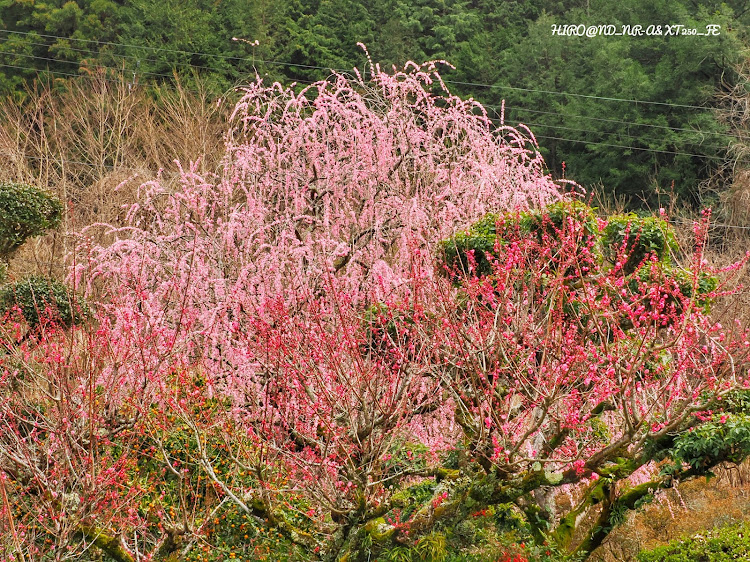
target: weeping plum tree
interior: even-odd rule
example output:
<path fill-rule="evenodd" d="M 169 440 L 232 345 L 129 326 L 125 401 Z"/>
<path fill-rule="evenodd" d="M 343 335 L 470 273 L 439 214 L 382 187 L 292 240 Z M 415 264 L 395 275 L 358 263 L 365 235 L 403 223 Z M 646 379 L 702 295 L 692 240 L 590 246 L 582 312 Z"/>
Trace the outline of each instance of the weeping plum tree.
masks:
<path fill-rule="evenodd" d="M 703 226 L 697 225 L 697 251 L 677 264 L 670 227 L 663 219 L 596 219 L 588 206 L 562 199 L 562 189 L 549 179 L 534 144 L 517 130 L 493 125 L 478 104 L 450 96 L 431 63 L 388 75 L 373 67 L 370 78 L 337 76 L 299 91 L 258 82 L 248 87 L 236 109 L 221 177 L 203 177 L 187 168 L 176 190 L 157 181 L 146 185 L 124 228 L 110 228 L 114 243 L 90 247 L 73 272 L 97 304 L 96 334 L 68 337 L 64 354 L 54 337 L 3 357 L 5 395 L 0 463 L 17 515 L 7 525 L 7 548 L 33 556 L 64 544 L 74 554 L 95 546 L 117 560 L 187 556 L 227 535 L 216 515 L 231 506 L 243 531 L 230 542 L 256 556 L 260 533 L 269 527 L 285 538 L 286 554 L 296 559 L 366 560 L 376 556 L 443 556 L 448 543 L 467 547 L 475 537 L 472 520 L 491 512 L 551 548 L 588 553 L 604 538 L 617 518 L 661 485 L 708 470 L 729 455 L 745 454 L 737 443 L 721 449 L 722 422 L 745 423 L 739 408 L 714 416 L 747 383 L 746 334 L 734 321 L 721 325 L 705 311 L 722 286 L 702 258 Z M 712 457 L 689 440 L 695 427 L 710 430 L 718 436 Z M 580 501 L 565 512 L 555 506 L 555 493 L 573 487 Z M 31 377 L 48 377 L 42 396 L 19 383 Z M 106 510 L 84 509 L 83 496 L 97 499 Z M 595 518 L 594 526 L 582 529 L 585 514 Z M 670 469 L 660 476 L 652 461 Z M 39 368 L 49 356 L 56 368 Z"/>
<path fill-rule="evenodd" d="M 187 168 L 178 190 L 156 182 L 145 185 L 124 229 L 110 229 L 116 241 L 83 254 L 75 271 L 98 306 L 95 323 L 20 343 L 16 324 L 2 332 L 12 351 L 3 357 L 4 435 L 0 456 L 12 503 L 18 506 L 5 522 L 6 551 L 38 556 L 43 552 L 83 553 L 93 545 L 119 560 L 132 560 L 147 551 L 157 556 L 188 552 L 212 533 L 213 516 L 231 504 L 254 525 L 271 525 L 292 541 L 330 558 L 413 471 L 389 459 L 407 437 L 419 432 L 426 443 L 452 431 L 451 408 L 441 402 L 426 349 L 409 351 L 411 362 L 423 354 L 426 370 L 379 358 L 368 350 L 375 337 L 361 316 L 375 303 L 406 310 L 433 278 L 434 242 L 492 209 L 537 206 L 561 197 L 533 145 L 517 130 L 494 127 L 478 104 L 453 97 L 443 90 L 434 65 L 413 66 L 390 77 L 374 68 L 371 78 L 338 76 L 300 91 L 259 82 L 250 86 L 236 110 L 222 177 L 203 178 Z M 289 480 L 297 510 L 289 516 Z M 437 448 L 449 447 L 452 436 Z"/>

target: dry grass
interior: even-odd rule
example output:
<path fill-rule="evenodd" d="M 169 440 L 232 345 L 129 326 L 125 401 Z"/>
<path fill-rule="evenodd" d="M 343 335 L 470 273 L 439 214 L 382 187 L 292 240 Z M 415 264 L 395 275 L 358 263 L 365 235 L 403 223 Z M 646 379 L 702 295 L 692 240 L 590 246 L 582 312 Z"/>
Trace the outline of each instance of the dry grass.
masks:
<path fill-rule="evenodd" d="M 42 273 L 63 276 L 63 260 L 71 251 L 72 237 L 65 235 L 97 222 L 119 223 L 125 206 L 137 200 L 137 189 L 142 183 L 154 179 L 160 171 L 167 182 L 177 179 L 176 160 L 186 164 L 200 159 L 199 171 L 203 173 L 217 172 L 224 150 L 224 136 L 231 104 L 215 100 L 205 89 L 189 90 L 180 85 L 150 89 L 130 84 L 123 77 L 115 78 L 101 74 L 65 83 L 64 87 L 36 85 L 21 106 L 8 99 L 0 104 L 0 181 L 17 181 L 39 186 L 54 193 L 67 204 L 68 211 L 60 230 L 43 238 L 30 241 L 14 256 L 10 271 L 15 278 L 31 273 Z"/>
<path fill-rule="evenodd" d="M 650 549 L 681 537 L 694 535 L 709 529 L 726 525 L 738 521 L 750 519 L 750 462 L 739 466 L 725 466 L 717 471 L 717 477 L 708 481 L 702 478 L 683 483 L 673 490 L 668 490 L 656 500 L 638 512 L 630 513 L 625 523 L 615 529 L 605 542 L 589 559 L 593 562 L 621 562 L 635 560 L 638 552 L 643 549 Z"/>

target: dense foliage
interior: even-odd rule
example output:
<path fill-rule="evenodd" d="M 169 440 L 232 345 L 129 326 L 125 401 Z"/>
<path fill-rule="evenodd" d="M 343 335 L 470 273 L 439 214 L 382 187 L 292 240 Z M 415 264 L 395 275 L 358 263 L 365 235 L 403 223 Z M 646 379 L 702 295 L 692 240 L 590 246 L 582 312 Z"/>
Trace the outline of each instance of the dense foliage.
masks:
<path fill-rule="evenodd" d="M 37 236 L 59 225 L 62 217 L 63 206 L 58 199 L 38 188 L 24 184 L 3 181 L 0 185 L 0 260 L 5 260 L 30 237 Z"/>
<path fill-rule="evenodd" d="M 66 329 L 60 323 L 25 331 L 22 317 L 3 324 L 0 354 L 0 483 L 4 552 L 39 558 L 61 552 L 82 558 L 93 547 L 115 560 L 131 562 L 141 557 L 222 560 L 238 555 L 275 560 L 553 559 L 562 553 L 586 557 L 624 517 L 660 487 L 710 471 L 716 463 L 746 455 L 741 390 L 748 385 L 748 334 L 740 323 L 708 316 L 709 306 L 724 294 L 726 277 L 741 264 L 716 272 L 704 260 L 708 216 L 695 225 L 695 246 L 679 250 L 667 217 L 601 216 L 549 178 L 534 144 L 512 127 L 495 127 L 480 105 L 447 94 L 432 64 L 388 75 L 372 65 L 369 79 L 338 75 L 299 91 L 258 81 L 247 88 L 236 109 L 220 176 L 199 175 L 196 166 L 184 169 L 177 189 L 158 180 L 145 185 L 124 219 L 94 243 L 83 232 L 71 279 L 97 309 L 91 323 Z M 700 431 L 712 434 L 710 449 L 698 450 L 690 437 Z M 555 501 L 565 491 L 573 504 Z"/>
<path fill-rule="evenodd" d="M 750 551 L 750 529 L 747 524 L 737 524 L 716 529 L 682 540 L 675 540 L 666 545 L 639 554 L 638 558 L 640 562 L 725 562 L 744 559 Z"/>
<path fill-rule="evenodd" d="M 17 282 L 0 286 L 0 314 L 13 316 L 14 312 L 20 313 L 30 328 L 37 328 L 45 319 L 54 322 L 59 322 L 68 327 L 83 320 L 87 313 L 85 305 L 76 301 L 75 297 L 64 284 L 56 280 L 37 276 L 32 276 Z"/>

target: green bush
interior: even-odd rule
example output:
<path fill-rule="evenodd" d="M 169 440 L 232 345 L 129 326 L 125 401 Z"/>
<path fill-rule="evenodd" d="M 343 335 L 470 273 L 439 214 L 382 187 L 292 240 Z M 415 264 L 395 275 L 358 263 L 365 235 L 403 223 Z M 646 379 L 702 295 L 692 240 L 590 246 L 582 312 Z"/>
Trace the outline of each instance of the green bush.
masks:
<path fill-rule="evenodd" d="M 638 558 L 639 562 L 719 562 L 741 560 L 748 560 L 750 556 L 750 524 L 744 523 L 716 529 L 686 539 L 672 541 L 667 545 L 639 553 Z"/>
<path fill-rule="evenodd" d="M 413 546 L 396 546 L 384 552 L 379 559 L 390 562 L 444 562 L 446 558 L 448 545 L 447 544 L 445 535 L 439 532 L 434 532 L 419 538 Z"/>
<path fill-rule="evenodd" d="M 718 463 L 725 461 L 740 462 L 750 454 L 750 415 L 742 413 L 729 413 L 725 414 L 714 414 L 712 420 L 690 428 L 677 436 L 672 447 L 672 455 L 676 462 L 688 464 L 695 469 L 702 470 L 709 470 Z"/>
<path fill-rule="evenodd" d="M 608 261 L 614 263 L 623 251 L 628 255 L 623 268 L 625 274 L 633 273 L 648 256 L 655 255 L 661 263 L 669 264 L 669 252 L 676 250 L 676 242 L 672 228 L 665 220 L 655 217 L 639 217 L 633 214 L 610 216 L 602 237 L 603 254 Z"/>
<path fill-rule="evenodd" d="M 718 276 L 708 274 L 704 272 L 700 272 L 695 280 L 691 272 L 684 270 L 674 270 L 673 277 L 678 284 L 681 293 L 688 298 L 693 298 L 693 286 L 695 282 L 695 302 L 707 311 L 713 299 L 705 296 L 715 292 L 719 285 L 719 280 Z"/>
<path fill-rule="evenodd" d="M 55 319 L 66 327 L 81 323 L 89 313 L 85 303 L 79 302 L 64 284 L 58 281 L 43 277 L 33 276 L 18 282 L 6 285 L 0 288 L 0 314 L 5 314 L 15 307 L 19 308 L 23 316 L 31 327 L 39 326 L 40 318 L 45 318 L 45 312 L 48 308 Z"/>
<path fill-rule="evenodd" d="M 523 231 L 536 235 L 541 243 L 543 235 L 557 237 L 558 233 L 564 231 L 572 224 L 582 226 L 582 233 L 590 239 L 598 237 L 598 224 L 594 213 L 595 209 L 578 201 L 563 200 L 549 205 L 541 210 L 534 210 L 521 213 L 519 223 Z"/>
<path fill-rule="evenodd" d="M 22 245 L 27 238 L 39 235 L 50 229 L 58 226 L 62 217 L 63 205 L 58 199 L 42 190 L 26 184 L 5 182 L 0 184 L 0 258 L 5 258 Z"/>
<path fill-rule="evenodd" d="M 681 313 L 685 302 L 671 291 L 675 288 L 683 296 L 689 299 L 694 299 L 694 304 L 702 308 L 707 314 L 715 299 L 714 293 L 719 285 L 719 277 L 702 271 L 698 273 L 697 279 L 691 271 L 672 267 L 667 261 L 641 267 L 631 274 L 626 276 L 629 290 L 634 294 L 640 293 L 639 284 L 644 283 L 648 285 L 660 285 L 667 296 L 668 302 L 675 306 L 676 312 Z"/>
<path fill-rule="evenodd" d="M 492 267 L 490 258 L 493 254 L 497 240 L 497 225 L 499 221 L 504 220 L 502 216 L 490 213 L 486 215 L 467 230 L 456 234 L 448 239 L 441 241 L 439 245 L 441 257 L 447 273 L 451 276 L 469 273 L 469 262 L 468 253 L 472 250 L 475 264 L 475 274 L 479 276 L 492 274 Z"/>
<path fill-rule="evenodd" d="M 718 404 L 718 408 L 723 412 L 739 413 L 750 415 L 750 390 L 746 389 L 738 389 L 724 396 L 720 403 Z"/>
<path fill-rule="evenodd" d="M 468 229 L 440 242 L 439 249 L 440 259 L 451 277 L 468 273 L 470 262 L 468 254 L 473 251 L 474 268 L 473 274 L 480 276 L 493 274 L 492 259 L 495 253 L 496 244 L 504 244 L 503 232 L 511 237 L 515 235 L 536 237 L 541 244 L 545 236 L 556 238 L 572 224 L 581 226 L 582 235 L 579 241 L 579 247 L 583 249 L 594 245 L 599 234 L 596 217 L 592 208 L 580 202 L 567 200 L 551 204 L 540 210 L 531 210 L 520 213 L 487 214 Z"/>
<path fill-rule="evenodd" d="M 566 261 L 564 274 L 577 278 L 579 274 L 588 275 L 596 271 L 603 273 L 617 267 L 632 294 L 639 298 L 641 284 L 662 286 L 667 300 L 679 314 L 686 303 L 682 297 L 693 298 L 695 304 L 708 312 L 719 284 L 718 276 L 700 271 L 696 279 L 690 271 L 671 266 L 670 254 L 677 249 L 673 227 L 660 217 L 639 217 L 633 214 L 617 215 L 608 218 L 602 231 L 592 208 L 578 201 L 560 201 L 542 209 L 525 211 L 520 213 L 488 214 L 466 230 L 440 242 L 439 253 L 444 271 L 456 282 L 469 271 L 469 264 L 473 265 L 472 274 L 477 276 L 492 275 L 493 261 L 499 254 L 499 249 L 510 240 L 538 241 L 541 248 L 557 241 L 576 244 L 578 254 L 572 264 Z M 587 321 L 578 302 L 571 300 L 563 303 L 565 312 L 585 325 Z M 544 260 L 549 271 L 554 271 L 560 266 L 557 254 L 539 256 Z M 618 289 L 610 295 L 614 300 L 622 297 Z M 641 267 L 648 260 L 654 260 L 648 267 Z M 616 265 L 625 256 L 625 264 Z M 633 326 L 623 325 L 624 330 Z"/>

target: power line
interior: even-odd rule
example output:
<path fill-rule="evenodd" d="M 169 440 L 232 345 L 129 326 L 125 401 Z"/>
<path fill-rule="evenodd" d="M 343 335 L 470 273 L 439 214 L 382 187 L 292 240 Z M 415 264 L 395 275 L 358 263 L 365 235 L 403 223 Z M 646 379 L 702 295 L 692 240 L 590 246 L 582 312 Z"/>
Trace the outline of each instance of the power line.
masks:
<path fill-rule="evenodd" d="M 142 62 L 151 62 L 156 63 L 161 62 L 157 59 L 139 57 L 135 55 L 121 54 L 110 52 L 104 54 L 110 57 L 116 57 L 122 59 L 130 59 L 136 61 L 136 63 Z M 84 49 L 66 46 L 65 50 L 98 56 L 102 56 L 101 52 L 90 49 Z M 215 68 L 203 65 L 197 65 L 187 62 L 177 62 L 175 63 L 185 67 L 207 70 L 215 70 Z M 44 43 L 28 41 L 25 44 L 49 48 L 55 45 L 51 43 Z M 33 55 L 26 55 L 19 53 L 10 52 L 6 53 L 0 53 L 0 55 L 13 56 L 35 56 Z M 74 61 L 67 61 L 63 59 L 45 59 L 48 60 L 54 60 L 60 62 L 76 62 Z M 4 39 L 0 38 L 0 43 L 6 43 L 10 40 L 7 38 Z M 141 74 L 150 74 L 147 72 L 137 72 Z M 162 74 L 158 74 L 158 76 L 167 76 Z M 132 72 L 132 69 L 127 70 Z"/>
<path fill-rule="evenodd" d="M 549 95 L 560 95 L 590 99 L 595 99 L 608 101 L 625 102 L 638 104 L 653 105 L 705 110 L 714 110 L 711 107 L 682 104 L 677 104 L 665 102 L 660 102 L 632 99 L 597 96 L 565 92 L 559 92 L 548 90 L 543 90 L 523 88 L 511 86 L 482 84 L 481 83 L 443 80 L 444 82 L 453 84 L 494 89 L 502 89 L 534 93 L 541 93 Z"/>
<path fill-rule="evenodd" d="M 658 142 L 658 139 L 655 139 L 621 132 L 601 131 L 574 128 L 562 126 L 511 120 L 506 119 L 504 123 L 513 123 L 530 127 L 538 127 L 559 130 L 565 130 L 584 133 L 588 134 L 625 136 L 631 139 L 640 140 L 647 142 Z M 714 150 L 721 150 L 723 147 L 708 147 Z M 683 155 L 688 153 L 679 153 Z M 696 143 L 688 143 L 692 145 Z"/>
<path fill-rule="evenodd" d="M 656 125 L 619 120 L 576 115 L 567 115 L 557 112 L 551 112 L 535 110 L 506 105 L 505 110 L 516 110 L 540 114 L 555 115 L 564 118 L 581 118 L 639 127 L 647 127 L 678 132 L 689 132 L 702 135 L 713 135 L 728 138 L 750 138 L 742 136 L 735 136 L 725 133 Z M 597 134 L 615 134 L 622 135 L 632 138 L 644 138 L 630 133 L 618 132 L 595 131 L 588 129 L 581 129 L 568 127 L 561 125 L 551 125 L 539 123 L 525 123 L 532 126 L 551 128 Z M 71 61 L 60 59 L 20 53 L 12 53 L 13 56 L 17 56 L 58 63 L 82 65 L 84 61 Z M 170 79 L 174 76 L 165 74 L 139 70 L 138 74 Z M 122 70 L 97 63 L 96 67 L 120 71 Z M 180 63 L 193 68 L 211 69 L 210 67 Z M 130 55 L 120 55 L 109 53 L 113 56 L 124 58 L 138 58 Z M 500 110 L 501 106 L 485 105 L 486 109 Z M 97 54 L 95 51 L 80 49 L 72 49 L 81 52 Z M 62 75 L 71 76 L 75 75 L 58 71 L 46 70 Z M 44 43 L 31 43 L 42 46 L 52 46 Z M 11 65 L 3 65 L 12 68 L 24 68 Z M 302 83 L 312 83 L 311 81 L 297 80 Z M 522 121 L 516 121 L 519 125 Z M 155 59 L 145 59 L 151 61 Z"/>
<path fill-rule="evenodd" d="M 49 69 L 38 69 L 15 65 L 0 63 L 0 68 L 9 68 L 27 71 L 31 70 L 39 74 L 50 74 L 73 78 L 80 78 L 97 79 L 102 80 L 108 83 L 117 84 L 121 83 L 121 80 L 117 80 L 100 76 L 94 76 L 87 74 L 66 72 L 64 71 Z M 119 69 L 100 65 L 91 67 L 94 68 L 119 71 Z M 199 90 L 184 88 L 187 91 L 198 94 L 203 94 Z"/>
<path fill-rule="evenodd" d="M 578 139 L 574 139 L 536 134 L 532 131 L 531 133 L 534 138 L 541 138 L 549 140 L 555 140 L 576 143 L 580 143 L 597 146 L 602 146 L 657 153 L 664 154 L 679 155 L 721 161 L 723 157 L 683 152 L 631 146 Z M 515 121 L 519 125 L 524 125 L 541 126 L 549 128 L 555 128 L 555 126 L 526 123 Z M 598 134 L 617 134 L 615 133 L 609 133 L 579 129 L 573 129 L 582 132 Z M 499 118 L 489 118 L 490 120 L 499 124 L 503 124 L 508 122 L 508 120 L 501 121 Z M 639 137 L 630 137 L 634 139 Z"/>
<path fill-rule="evenodd" d="M 318 66 L 257 59 L 250 57 L 237 57 L 233 56 L 208 53 L 187 51 L 162 47 L 155 47 L 143 45 L 136 45 L 103 41 L 67 37 L 31 32 L 27 32 L 0 30 L 0 33 L 4 33 L 26 35 L 31 35 L 48 38 L 70 40 L 96 44 L 135 49 L 143 49 L 152 51 L 165 52 L 176 54 L 182 54 L 192 56 L 200 56 L 251 63 L 256 62 L 273 65 L 277 65 L 327 71 L 333 70 L 339 72 L 348 72 L 347 70 Z"/>
<path fill-rule="evenodd" d="M 84 61 L 70 61 L 66 60 L 21 53 L 13 53 L 13 56 L 35 59 L 50 62 L 76 65 L 80 68 L 81 64 L 85 66 L 86 62 Z M 143 71 L 139 71 L 138 74 L 167 78 L 173 78 L 173 76 L 165 74 Z M 105 68 L 111 70 L 120 70 L 113 67 L 99 64 L 95 64 L 91 67 L 98 68 Z"/>
<path fill-rule="evenodd" d="M 597 131 L 589 129 L 572 128 L 561 125 L 553 125 L 540 123 L 524 122 L 517 120 L 505 120 L 513 121 L 517 124 L 524 124 L 529 126 L 551 128 L 598 135 L 608 134 L 624 136 L 635 139 L 642 139 L 645 137 L 623 132 Z M 730 138 L 736 138 L 731 135 L 690 129 L 642 124 L 624 121 L 604 119 L 599 120 L 634 126 L 649 126 L 672 131 L 682 131 L 705 135 L 709 134 L 720 135 Z M 20 53 L 13 53 L 13 56 L 28 58 L 50 62 L 76 65 L 80 67 L 85 64 L 85 61 L 73 61 Z M 139 70 L 137 74 L 172 79 L 172 75 Z M 580 117 L 582 116 L 566 116 L 560 113 L 529 110 L 535 113 L 545 113 L 559 116 L 564 118 Z M 121 69 L 96 63 L 93 68 L 103 68 L 122 72 Z M 78 76 L 77 74 L 63 73 L 51 70 L 44 70 L 48 72 L 52 72 L 68 76 Z M 485 109 L 502 109 L 498 106 L 486 105 Z M 210 67 L 190 65 L 191 67 L 208 69 Z M 25 68 L 11 65 L 0 65 L 15 68 Z M 309 81 L 300 81 L 306 83 L 313 83 Z M 84 52 L 91 52 L 93 51 L 78 50 Z M 655 139 L 644 138 L 646 141 Z M 198 90 L 191 90 L 197 94 Z M 741 138 L 750 138 L 750 137 L 737 137 Z M 506 110 L 510 109 L 506 106 Z M 523 110 L 523 108 L 515 108 Z"/>
<path fill-rule="evenodd" d="M 315 70 L 333 71 L 343 73 L 349 72 L 349 70 L 313 65 L 308 65 L 261 59 L 254 59 L 250 57 L 239 57 L 158 47 L 76 38 L 30 32 L 0 30 L 2 33 L 22 35 L 30 35 L 54 39 L 70 40 L 109 46 L 148 50 L 156 52 L 165 52 L 195 56 L 199 56 L 245 62 L 251 62 Z M 714 110 L 710 107 L 694 105 L 621 98 L 590 95 L 546 90 L 523 88 L 511 86 L 486 84 L 475 82 L 468 82 L 444 79 L 445 84 L 452 84 L 493 89 L 505 89 L 517 91 L 593 99 L 649 105 L 654 105 L 704 110 Z"/>
<path fill-rule="evenodd" d="M 681 155 L 719 161 L 723 159 L 715 156 L 697 154 L 678 151 L 672 151 L 618 144 L 560 137 L 534 134 L 534 138 L 541 138 L 549 140 L 556 140 L 565 142 L 580 143 L 596 146 L 602 146 L 662 154 Z M 527 125 L 561 129 L 593 134 L 619 134 L 582 129 L 576 129 L 568 127 L 531 123 L 527 123 Z M 57 59 L 20 54 L 22 56 L 48 61 L 59 62 L 67 62 L 73 64 L 81 64 L 74 61 L 57 61 Z M 44 72 L 70 77 L 77 77 L 82 75 L 47 69 Z M 28 68 L 15 65 L 1 64 L 0 62 L 0 67 L 28 70 Z M 119 69 L 102 65 L 97 65 L 96 67 L 111 70 L 119 71 Z M 167 78 L 171 78 L 171 76 L 162 74 L 144 73 Z M 103 78 L 109 82 L 118 82 L 114 80 Z M 641 138 L 626 134 L 629 138 Z M 518 120 L 516 124 L 524 124 Z M 196 90 L 190 90 L 197 93 Z"/>
<path fill-rule="evenodd" d="M 0 56 L 16 56 L 41 60 L 51 62 L 80 65 L 89 65 L 88 61 L 68 61 L 68 60 L 21 53 L 6 53 L 0 52 Z M 31 68 L 22 66 L 6 64 L 0 64 L 0 67 L 5 67 L 29 71 L 44 72 L 61 75 L 62 76 L 75 77 L 86 76 L 81 74 L 76 74 L 47 68 L 43 69 Z M 132 69 L 127 70 L 105 65 L 100 63 L 90 64 L 91 68 L 98 68 L 116 71 L 117 72 L 133 72 Z M 164 74 L 138 70 L 135 75 L 147 75 L 169 79 L 173 79 L 174 75 Z M 293 82 L 304 84 L 315 84 L 313 80 L 297 79 Z M 199 68 L 211 70 L 211 67 L 180 63 L 191 68 Z M 196 93 L 203 93 L 198 90 L 186 88 L 186 90 Z M 112 56 L 124 57 L 128 55 L 120 55 L 112 54 Z M 159 62 L 154 59 L 146 59 L 156 62 Z M 109 82 L 118 82 L 113 80 L 106 80 Z M 1 34 L 5 30 L 0 30 Z"/>
<path fill-rule="evenodd" d="M 559 116 L 563 118 L 581 119 L 639 127 L 645 127 L 671 131 L 676 132 L 688 132 L 703 135 L 709 135 L 733 138 L 750 139 L 750 136 L 738 135 L 713 131 L 707 131 L 678 127 L 673 127 L 665 125 L 659 125 L 644 123 L 597 117 L 575 114 L 566 114 L 558 112 L 546 111 L 530 109 L 506 104 L 504 107 L 505 112 L 514 111 L 537 114 Z M 482 105 L 487 109 L 493 109 L 496 113 L 504 108 L 502 106 L 492 105 Z"/>
<path fill-rule="evenodd" d="M 48 74 L 72 78 L 84 78 L 92 80 L 102 80 L 105 82 L 113 84 L 121 84 L 124 80 L 129 86 L 136 87 L 141 87 L 140 84 L 130 82 L 130 76 L 122 76 L 121 80 L 105 77 L 107 76 L 96 76 L 86 73 L 72 73 L 48 68 L 44 69 L 31 68 L 24 66 L 0 63 L 0 68 L 8 68 L 27 71 L 33 71 L 39 74 Z M 88 68 L 113 71 L 119 73 L 123 72 L 122 69 L 99 64 L 84 68 Z M 201 96 L 207 92 L 188 87 L 182 87 L 182 90 L 196 94 Z M 314 84 L 314 81 L 301 80 L 297 80 L 296 83 Z M 172 79 L 174 76 L 152 73 L 148 73 L 150 74 Z M 237 89 L 237 85 L 228 90 L 231 91 Z M 32 58 L 45 58 L 32 56 Z"/>
<path fill-rule="evenodd" d="M 554 137 L 534 134 L 534 138 L 544 138 L 544 139 L 587 144 L 592 145 L 626 149 L 629 150 L 634 150 L 664 154 L 679 155 L 714 160 L 723 160 L 722 157 L 674 151 L 664 150 L 630 146 L 626 145 L 614 144 L 575 139 L 569 139 L 561 137 Z"/>
<path fill-rule="evenodd" d="M 538 135 L 539 138 L 620 148 L 666 154 L 684 155 L 716 160 L 721 158 L 705 155 L 698 155 L 684 152 L 653 149 L 608 143 L 597 142 Z M 620 124 L 631 126 L 644 126 L 673 131 L 680 131 L 706 135 L 718 135 L 732 139 L 731 135 L 713 132 L 696 131 L 689 129 L 630 122 L 626 121 L 582 116 L 570 116 Z M 620 132 L 614 133 L 573 128 L 560 125 L 549 125 L 537 123 L 527 123 L 531 126 L 549 128 L 594 134 L 614 134 L 623 135 L 633 139 L 642 137 Z M 151 47 L 143 47 L 155 51 L 163 51 L 190 54 L 199 54 L 233 60 L 249 60 L 236 57 L 230 57 L 205 53 L 194 53 L 183 51 Z M 19 56 L 52 62 L 74 64 L 81 66 L 81 62 L 63 60 L 20 53 L 13 54 Z M 73 39 L 92 43 L 139 48 L 136 46 L 119 43 L 104 42 L 91 40 Z M 563 118 L 567 117 L 561 113 L 537 111 L 523 108 L 515 108 L 522 111 L 544 114 L 558 115 Z M 155 72 L 141 71 L 140 74 L 164 78 L 172 78 L 172 76 Z M 596 96 L 584 96 L 577 94 L 569 94 L 594 99 L 606 99 L 618 101 L 631 101 L 638 102 L 641 100 L 623 100 L 619 98 L 604 98 Z M 461 84 L 492 88 L 492 85 L 470 82 L 453 82 Z M 658 102 L 640 102 L 683 107 L 700 108 L 700 106 L 690 106 L 679 104 L 669 104 Z M 520 89 L 529 92 L 555 93 L 545 90 L 540 90 Z M 294 66 L 302 66 L 308 68 L 324 69 L 325 67 L 306 65 L 289 65 Z M 59 36 L 40 34 L 35 34 L 42 37 L 64 39 Z M 73 74 L 47 70 L 64 76 L 76 76 Z M 261 61 L 260 62 L 279 64 L 287 64 L 276 61 Z M 111 54 L 124 58 L 138 58 L 132 56 Z M 96 53 L 90 50 L 76 49 L 81 52 Z M 499 106 L 485 106 L 486 108 L 497 110 Z M 12 65 L 1 65 L 10 68 L 24 68 Z M 5 32 L 31 35 L 28 32 Z M 103 68 L 114 69 L 104 65 L 96 65 Z M 195 65 L 189 65 L 200 68 L 208 68 Z M 45 44 L 34 43 L 38 45 L 49 46 Z M 563 91 L 559 94 L 568 94 Z M 520 120 L 515 122 L 521 124 Z"/>
<path fill-rule="evenodd" d="M 639 127 L 645 127 L 678 132 L 687 132 L 705 135 L 719 136 L 729 138 L 750 138 L 712 131 L 706 131 L 661 125 L 595 117 L 576 114 L 565 114 L 558 112 L 536 110 L 515 106 L 506 105 L 504 108 L 506 112 L 513 110 L 531 113 L 558 116 L 571 119 L 583 119 Z M 110 52 L 105 55 L 125 59 L 148 62 L 160 62 L 156 59 L 142 58 L 135 55 L 119 54 Z M 75 63 L 75 61 L 67 61 L 63 59 L 56 59 L 18 53 L 3 53 L 10 55 L 36 58 L 42 60 L 54 61 L 64 63 Z M 216 70 L 211 67 L 203 65 L 197 65 L 187 62 L 177 62 L 175 64 L 192 68 L 207 70 Z M 65 46 L 66 50 L 100 56 L 98 51 Z M 30 41 L 25 44 L 50 48 L 53 44 Z M 161 77 L 172 78 L 168 75 L 143 71 L 137 73 Z M 486 109 L 501 110 L 501 106 L 482 104 Z M 0 43 L 9 41 L 5 39 L 0 39 Z M 565 127 L 558 127 L 570 130 L 578 130 Z M 326 67 L 309 67 L 312 68 L 323 69 Z M 549 126 L 542 124 L 533 124 L 537 126 Z M 305 83 L 313 83 L 309 81 L 297 81 Z M 634 135 L 627 134 L 626 135 L 635 139 Z M 44 37 L 59 37 L 55 36 L 44 35 Z M 484 87 L 492 87 L 484 83 Z M 267 62 L 260 59 L 259 62 Z"/>
<path fill-rule="evenodd" d="M 45 72 L 53 74 L 57 74 L 62 76 L 73 77 L 80 77 L 83 75 L 76 73 L 72 73 L 60 71 L 53 70 L 49 70 L 29 69 L 28 67 L 8 64 L 0 63 L 0 67 L 17 69 L 26 71 L 33 70 L 37 72 Z M 108 81 L 115 82 L 112 80 L 106 80 Z"/>
<path fill-rule="evenodd" d="M 553 125 L 529 122 L 524 122 L 516 120 L 505 120 L 521 124 L 536 127 L 541 127 L 585 133 L 602 135 L 607 134 L 614 134 L 635 139 L 643 139 L 644 137 L 637 135 L 621 132 L 597 131 L 593 130 L 568 127 L 561 125 Z M 15 56 L 50 62 L 75 65 L 79 67 L 85 65 L 85 61 L 73 61 L 20 53 L 14 53 Z M 139 71 L 138 74 L 171 79 L 173 75 L 144 71 Z M 120 71 L 120 69 L 102 64 L 94 64 L 93 68 L 103 68 L 111 70 Z M 497 106 L 483 106 L 486 108 L 497 109 Z M 646 141 L 657 140 L 645 138 Z M 71 77 L 76 75 L 67 74 Z M 561 113 L 556 115 L 564 116 Z M 87 53 L 93 51 L 83 51 Z M 209 67 L 200 67 L 204 69 Z"/>

